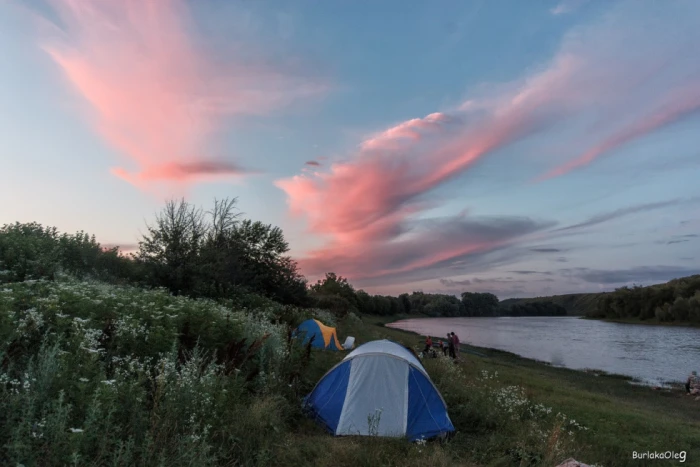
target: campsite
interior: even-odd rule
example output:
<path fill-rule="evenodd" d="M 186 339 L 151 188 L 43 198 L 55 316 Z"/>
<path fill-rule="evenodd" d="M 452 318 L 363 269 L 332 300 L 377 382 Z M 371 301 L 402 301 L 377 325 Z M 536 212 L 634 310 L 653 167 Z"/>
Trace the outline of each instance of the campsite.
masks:
<path fill-rule="evenodd" d="M 651 467 L 700 463 L 700 0 L 442 0 L 0 0 L 0 467 Z"/>
<path fill-rule="evenodd" d="M 354 314 L 337 316 L 327 311 L 294 309 L 255 299 L 260 307 L 251 314 L 212 302 L 172 296 L 165 292 L 59 277 L 52 281 L 9 282 L 0 286 L 0 330 L 4 339 L 15 335 L 16 342 L 3 357 L 6 367 L 2 374 L 2 457 L 30 465 L 63 465 L 71 459 L 79 465 L 153 465 L 242 465 L 425 466 L 556 465 L 570 456 L 592 465 L 619 466 L 640 465 L 628 455 L 641 444 L 657 451 L 671 446 L 687 452 L 689 465 L 700 450 L 700 426 L 695 415 L 698 403 L 683 395 L 681 389 L 658 391 L 630 384 L 629 378 L 562 369 L 495 350 L 465 346 L 459 364 L 442 357 L 413 361 L 422 348 L 422 337 L 383 325 L 393 318 Z M 364 374 L 376 384 L 406 381 L 407 371 L 425 380 L 423 387 L 432 391 L 431 411 L 447 416 L 438 436 L 428 428 L 409 433 L 416 423 L 391 433 L 391 407 L 410 407 L 399 420 L 416 420 L 413 388 L 399 385 L 390 393 L 408 396 L 402 402 L 369 398 L 366 393 L 355 399 L 354 427 L 341 437 L 322 420 L 329 421 L 327 404 L 317 418 L 306 409 L 309 395 L 334 377 L 333 368 L 347 374 L 346 385 L 350 386 L 348 361 L 354 366 L 353 352 L 387 339 L 404 357 L 381 357 L 398 363 L 389 371 Z M 291 335 L 311 314 L 343 342 L 352 336 L 356 342 L 347 349 L 316 348 Z M 111 336 L 100 331 L 112 327 Z"/>

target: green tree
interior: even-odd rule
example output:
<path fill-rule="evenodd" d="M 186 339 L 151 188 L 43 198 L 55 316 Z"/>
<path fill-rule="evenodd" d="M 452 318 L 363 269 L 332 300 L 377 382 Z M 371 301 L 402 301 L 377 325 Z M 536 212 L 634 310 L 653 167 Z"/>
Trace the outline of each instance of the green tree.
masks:
<path fill-rule="evenodd" d="M 145 267 L 148 281 L 155 285 L 167 287 L 173 294 L 187 293 L 192 292 L 198 267 L 198 263 L 201 244 L 206 235 L 207 231 L 203 212 L 183 199 L 179 201 L 169 200 L 161 213 L 156 215 L 155 225 L 147 225 L 147 232 L 139 243 L 139 250 L 136 257 Z"/>
<path fill-rule="evenodd" d="M 316 284 L 312 285 L 310 288 L 314 295 L 319 296 L 335 296 L 343 298 L 349 305 L 351 309 L 358 310 L 359 306 L 355 290 L 346 278 L 337 275 L 333 272 L 328 272 L 323 279 L 318 280 Z"/>
<path fill-rule="evenodd" d="M 689 320 L 693 322 L 700 323 L 700 290 L 695 292 L 693 297 L 688 300 L 689 310 Z"/>
<path fill-rule="evenodd" d="M 687 321 L 689 317 L 690 309 L 688 301 L 680 296 L 678 296 L 671 307 L 670 310 L 673 320 L 678 321 Z"/>
<path fill-rule="evenodd" d="M 308 299 L 305 279 L 298 270 L 297 263 L 287 255 L 289 248 L 281 229 L 264 223 L 238 219 L 241 214 L 235 211 L 236 199 L 215 200 L 213 209 L 206 213 L 182 200 L 168 202 L 153 226 L 148 226 L 148 233 L 143 236 L 137 258 L 146 272 L 147 281 L 153 285 L 167 287 L 172 293 L 212 297 L 224 297 L 247 292 L 255 292 L 285 304 L 305 305 Z"/>

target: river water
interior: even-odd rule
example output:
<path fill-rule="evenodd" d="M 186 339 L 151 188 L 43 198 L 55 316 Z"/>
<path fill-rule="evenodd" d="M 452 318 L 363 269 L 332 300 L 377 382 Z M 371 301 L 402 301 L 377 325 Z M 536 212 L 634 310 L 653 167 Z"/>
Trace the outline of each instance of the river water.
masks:
<path fill-rule="evenodd" d="M 462 343 L 512 352 L 523 357 L 549 362 L 553 365 L 576 369 L 595 369 L 634 377 L 644 384 L 662 385 L 668 382 L 684 381 L 692 370 L 700 371 L 700 328 L 623 324 L 569 317 L 500 317 L 496 318 L 434 318 L 401 320 L 387 326 L 431 336 L 445 336 L 447 332 L 456 332 Z"/>

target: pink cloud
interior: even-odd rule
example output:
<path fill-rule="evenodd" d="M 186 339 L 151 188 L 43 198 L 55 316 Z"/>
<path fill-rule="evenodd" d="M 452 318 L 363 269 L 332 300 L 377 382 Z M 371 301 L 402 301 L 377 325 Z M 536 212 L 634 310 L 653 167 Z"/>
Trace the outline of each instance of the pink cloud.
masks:
<path fill-rule="evenodd" d="M 470 235 L 468 231 L 448 241 L 439 234 L 424 233 L 418 238 L 411 238 L 409 220 L 434 206 L 420 197 L 463 172 L 482 157 L 534 134 L 555 121 L 561 110 L 555 103 L 568 103 L 580 97 L 568 97 L 565 82 L 576 73 L 579 63 L 570 56 L 559 57 L 552 67 L 526 81 L 509 94 L 493 99 L 463 105 L 453 112 L 437 112 L 422 118 L 411 119 L 371 136 L 360 144 L 358 153 L 347 161 L 333 164 L 326 171 L 306 171 L 300 175 L 276 181 L 275 185 L 286 192 L 291 213 L 306 218 L 310 232 L 328 239 L 328 246 L 311 252 L 300 264 L 310 273 L 321 273 L 323 268 L 334 266 L 350 277 L 377 277 L 423 269 L 450 259 L 489 250 L 504 245 L 503 239 L 494 241 Z M 420 251 L 419 258 L 398 267 L 388 265 L 411 250 Z M 439 240 L 429 248 L 424 245 L 431 237 Z"/>
<path fill-rule="evenodd" d="M 136 186 L 147 189 L 148 184 L 152 182 L 163 181 L 170 181 L 183 183 L 188 182 L 198 182 L 213 181 L 235 177 L 250 173 L 231 163 L 212 161 L 194 161 L 196 162 L 182 163 L 170 162 L 158 166 L 154 165 L 144 168 L 141 172 L 133 174 L 119 168 L 114 168 L 110 170 L 114 175 Z"/>
<path fill-rule="evenodd" d="M 212 176 L 210 169 L 194 170 L 199 164 L 211 165 L 217 151 L 214 135 L 224 124 L 227 117 L 238 115 L 262 115 L 300 98 L 317 94 L 324 89 L 318 83 L 264 64 L 237 57 L 234 47 L 227 51 L 209 49 L 196 34 L 184 2 L 177 0 L 132 0 L 104 1 L 50 0 L 61 22 L 51 29 L 45 29 L 44 48 L 63 72 L 74 89 L 87 101 L 94 112 L 95 126 L 106 142 L 139 168 L 133 174 L 122 168 L 113 168 L 113 173 L 127 180 L 144 183 L 159 180 L 180 183 Z M 216 173 L 221 176 L 244 175 L 243 171 L 231 168 Z"/>
<path fill-rule="evenodd" d="M 695 86 L 694 89 L 672 92 L 673 96 L 668 96 L 665 104 L 653 111 L 635 120 L 630 124 L 621 128 L 616 132 L 575 159 L 551 170 L 538 179 L 540 181 L 564 175 L 578 168 L 585 167 L 601 156 L 611 152 L 626 144 L 691 116 L 700 111 L 700 86 Z"/>
<path fill-rule="evenodd" d="M 385 150 L 398 148 L 402 142 L 416 141 L 420 139 L 423 131 L 438 129 L 442 123 L 450 122 L 450 117 L 443 113 L 438 112 L 429 115 L 423 118 L 415 118 L 401 123 L 365 140 L 361 145 L 362 149 L 367 150 Z"/>

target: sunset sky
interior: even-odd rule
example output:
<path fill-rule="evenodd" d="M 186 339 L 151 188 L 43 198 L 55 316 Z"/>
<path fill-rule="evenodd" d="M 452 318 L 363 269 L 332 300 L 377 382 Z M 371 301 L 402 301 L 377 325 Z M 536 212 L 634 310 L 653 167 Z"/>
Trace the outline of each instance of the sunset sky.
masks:
<path fill-rule="evenodd" d="M 101 243 L 133 250 L 144 227 L 169 197 L 181 197 L 206 208 L 217 198 L 237 196 L 245 217 L 282 227 L 305 276 L 313 281 L 332 270 L 372 293 L 395 294 L 417 290 L 446 293 L 491 292 L 502 298 L 604 290 L 635 283 L 645 285 L 700 272 L 700 2 L 693 0 L 646 1 L 568 0 L 509 1 L 303 0 L 0 0 L 0 223 L 36 221 L 69 232 L 93 232 Z"/>

